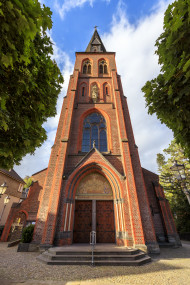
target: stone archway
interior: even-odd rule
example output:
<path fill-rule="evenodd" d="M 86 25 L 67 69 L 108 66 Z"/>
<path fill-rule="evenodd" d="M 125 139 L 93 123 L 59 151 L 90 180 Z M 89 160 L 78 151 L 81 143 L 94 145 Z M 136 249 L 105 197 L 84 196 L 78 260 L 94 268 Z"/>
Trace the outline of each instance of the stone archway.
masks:
<path fill-rule="evenodd" d="M 75 215 L 73 237 L 73 243 L 89 243 L 91 230 L 96 231 L 97 243 L 115 243 L 115 230 L 114 215 L 113 198 L 113 194 L 111 186 L 107 179 L 104 176 L 97 172 L 92 172 L 84 177 L 80 182 L 77 188 L 75 198 Z"/>

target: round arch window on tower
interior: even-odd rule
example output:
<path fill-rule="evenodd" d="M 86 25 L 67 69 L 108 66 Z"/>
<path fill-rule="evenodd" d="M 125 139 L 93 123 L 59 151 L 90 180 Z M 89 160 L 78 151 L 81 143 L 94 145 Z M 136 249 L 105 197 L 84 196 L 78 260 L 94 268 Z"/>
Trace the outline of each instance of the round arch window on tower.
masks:
<path fill-rule="evenodd" d="M 101 114 L 96 112 L 89 115 L 84 119 L 83 125 L 83 129 L 82 148 L 82 152 L 88 152 L 93 147 L 93 143 L 95 140 L 95 145 L 98 150 L 102 152 L 107 152 L 107 131 L 106 122 L 104 118 Z"/>

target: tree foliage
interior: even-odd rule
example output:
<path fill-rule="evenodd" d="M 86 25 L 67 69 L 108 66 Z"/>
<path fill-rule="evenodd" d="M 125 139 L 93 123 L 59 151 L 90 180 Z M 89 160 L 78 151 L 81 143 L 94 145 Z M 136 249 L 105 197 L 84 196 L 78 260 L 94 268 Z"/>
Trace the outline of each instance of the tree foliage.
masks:
<path fill-rule="evenodd" d="M 33 226 L 32 224 L 28 226 L 23 229 L 21 242 L 24 243 L 30 243 L 32 241 L 34 229 L 34 224 Z"/>
<path fill-rule="evenodd" d="M 160 183 L 163 187 L 165 192 L 166 197 L 169 201 L 172 212 L 176 223 L 177 229 L 180 232 L 190 232 L 190 206 L 184 193 L 182 189 L 182 184 L 175 177 L 173 173 L 170 168 L 174 163 L 176 159 L 178 164 L 184 164 L 185 167 L 186 183 L 187 188 L 190 189 L 190 165 L 189 160 L 185 157 L 184 152 L 180 145 L 176 144 L 175 140 L 173 140 L 167 149 L 163 151 L 165 155 L 161 154 L 157 154 L 157 159 L 158 169 L 160 174 L 159 179 L 160 179 Z"/>
<path fill-rule="evenodd" d="M 55 61 L 50 58 L 53 53 L 53 49 L 51 41 L 46 32 L 52 27 L 51 14 L 50 8 L 43 6 L 42 8 L 37 0 L 27 0 L 23 1 L 19 0 L 0 0 L 0 79 L 1 83 L 0 88 L 0 168 L 12 168 L 14 164 L 19 164 L 20 160 L 28 153 L 33 153 L 36 147 L 40 147 L 47 137 L 46 132 L 42 125 L 47 119 L 47 118 L 56 114 L 56 103 L 63 79 L 60 71 Z"/>
<path fill-rule="evenodd" d="M 157 48 L 156 53 L 159 58 L 159 63 L 161 66 L 161 72 L 158 77 L 150 81 L 147 81 L 142 90 L 145 94 L 146 103 L 148 107 L 149 114 L 153 114 L 156 113 L 157 117 L 161 122 L 166 124 L 173 132 L 177 142 L 181 144 L 190 159 L 190 80 L 190 14 L 190 0 L 177 0 L 173 4 L 169 5 L 165 13 L 164 22 L 164 31 L 157 40 L 155 44 Z"/>
<path fill-rule="evenodd" d="M 24 178 L 25 183 L 24 188 L 24 189 L 28 189 L 32 184 L 33 181 L 31 177 L 27 176 Z"/>

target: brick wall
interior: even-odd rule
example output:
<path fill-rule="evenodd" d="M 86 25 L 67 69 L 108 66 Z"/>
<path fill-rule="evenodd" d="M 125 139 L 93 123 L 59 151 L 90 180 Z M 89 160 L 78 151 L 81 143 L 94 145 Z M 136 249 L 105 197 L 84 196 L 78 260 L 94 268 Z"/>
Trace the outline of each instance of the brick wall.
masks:
<path fill-rule="evenodd" d="M 151 214 L 153 219 L 155 231 L 157 236 L 158 241 L 159 239 L 159 237 L 162 236 L 164 237 L 166 235 L 166 231 L 159 203 L 157 196 L 155 191 L 154 182 L 158 183 L 159 181 L 159 176 L 154 173 L 143 168 L 142 167 L 144 179 L 147 191 L 149 203 L 150 209 L 151 207 Z"/>
<path fill-rule="evenodd" d="M 145 182 L 148 195 L 149 203 L 151 210 L 152 215 L 157 239 L 160 242 L 170 242 L 174 243 L 178 245 L 181 245 L 181 243 L 177 232 L 172 214 L 170 208 L 169 203 L 165 197 L 163 189 L 159 184 L 159 176 L 154 173 L 143 168 L 143 174 Z"/>
<path fill-rule="evenodd" d="M 61 245 L 72 243 L 72 235 L 74 219 L 75 195 L 78 183 L 86 175 L 93 172 L 97 172 L 103 175 L 109 182 L 113 190 L 117 244 L 144 247 L 146 242 L 153 252 L 159 251 L 156 239 L 155 227 L 161 231 L 161 222 L 158 217 L 152 216 L 150 205 L 150 201 L 155 203 L 155 199 L 151 195 L 145 184 L 138 153 L 138 149 L 135 142 L 126 100 L 123 93 L 120 77 L 117 73 L 115 59 L 115 53 L 76 53 L 76 59 L 74 71 L 70 78 L 67 95 L 64 100 L 54 145 L 51 154 L 41 198 L 34 235 L 34 242 L 39 243 L 43 246 L 51 245 L 55 243 Z M 93 112 L 98 112 L 104 116 L 107 127 L 108 152 L 102 155 L 95 149 L 90 151 L 88 155 L 81 152 L 82 141 L 83 123 L 86 116 Z M 92 72 L 90 75 L 86 74 L 82 74 L 82 65 L 85 59 L 90 59 L 92 66 Z M 99 74 L 98 64 L 100 59 L 106 59 L 108 67 L 108 74 Z M 98 88 L 98 97 L 96 102 L 93 102 L 91 92 L 93 84 L 96 84 Z M 108 94 L 105 94 L 105 87 L 108 87 Z"/>
<path fill-rule="evenodd" d="M 17 219 L 18 216 L 19 218 L 20 213 L 24 213 L 26 217 L 26 221 L 21 225 L 25 226 L 27 222 L 35 222 L 39 205 L 41 198 L 41 194 L 46 174 L 47 169 L 45 169 L 37 173 L 32 176 L 34 182 L 33 183 L 29 190 L 28 197 L 21 203 L 15 203 L 13 204 L 8 216 L 3 233 L 2 234 L 1 241 L 7 241 L 12 224 L 14 224 Z"/>
<path fill-rule="evenodd" d="M 112 187 L 118 188 L 119 195 L 115 200 L 115 210 L 118 214 L 117 223 L 117 235 L 118 243 L 122 244 L 141 245 L 145 244 L 144 233 L 146 233 L 146 239 L 151 242 L 155 241 L 155 235 L 150 216 L 146 206 L 148 200 L 145 196 L 145 189 L 138 154 L 133 142 L 128 140 L 128 136 L 132 136 L 129 114 L 124 114 L 123 107 L 123 95 L 116 69 L 115 58 L 115 53 L 92 53 L 88 54 L 84 53 L 76 53 L 76 60 L 73 74 L 71 77 L 66 98 L 64 100 L 56 137 L 54 146 L 53 146 L 47 173 L 46 180 L 38 213 L 37 222 L 34 237 L 34 241 L 43 244 L 53 244 L 56 233 L 56 226 L 61 227 L 60 231 L 68 227 L 68 219 L 73 222 L 74 211 L 73 202 L 66 203 L 70 199 L 67 187 L 70 187 L 71 176 L 74 181 L 83 174 L 83 168 L 88 167 L 92 163 L 95 167 L 88 171 L 96 171 L 96 165 L 106 176 L 108 180 L 111 174 L 113 179 L 118 182 L 112 182 Z M 98 112 L 102 114 L 106 120 L 107 130 L 108 152 L 104 159 L 100 157 L 97 153 L 90 156 L 86 161 L 86 166 L 82 163 L 83 166 L 78 167 L 78 173 L 75 168 L 82 158 L 81 152 L 83 121 L 86 116 L 93 112 Z M 92 73 L 90 76 L 81 74 L 82 61 L 88 58 L 92 63 Z M 108 62 L 108 74 L 100 75 L 98 72 L 98 61 L 103 58 Z M 94 104 L 91 97 L 91 87 L 95 82 L 98 87 L 98 100 Z M 104 94 L 105 90 L 105 86 L 108 86 L 108 96 Z M 68 234 L 66 232 L 64 244 L 68 242 Z M 82 86 L 86 89 L 82 97 Z M 143 206 L 139 205 L 142 198 Z M 73 182 L 74 192 L 76 182 Z M 134 176 L 134 171 L 138 172 Z M 63 176 L 66 181 L 62 181 Z"/>

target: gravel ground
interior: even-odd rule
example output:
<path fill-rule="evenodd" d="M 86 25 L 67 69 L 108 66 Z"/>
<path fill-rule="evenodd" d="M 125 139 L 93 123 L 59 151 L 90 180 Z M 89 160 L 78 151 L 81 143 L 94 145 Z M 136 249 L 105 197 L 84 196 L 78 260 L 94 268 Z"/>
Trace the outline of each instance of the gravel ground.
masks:
<path fill-rule="evenodd" d="M 36 284 L 69 285 L 73 284 L 78 285 L 86 284 L 95 285 L 93 284 L 100 285 L 109 284 L 113 285 L 120 284 L 145 284 L 149 285 L 170 284 L 174 285 L 178 284 L 183 285 L 190 285 L 190 242 L 184 242 L 182 247 L 175 249 L 169 249 L 167 248 L 161 249 L 161 255 L 152 258 L 152 262 L 148 264 L 139 267 L 109 266 L 94 267 L 86 266 L 56 266 L 46 265 L 36 260 L 39 253 L 29 253 L 17 252 L 17 246 L 10 248 L 7 247 L 7 243 L 0 243 L 0 285 L 19 284 Z"/>

